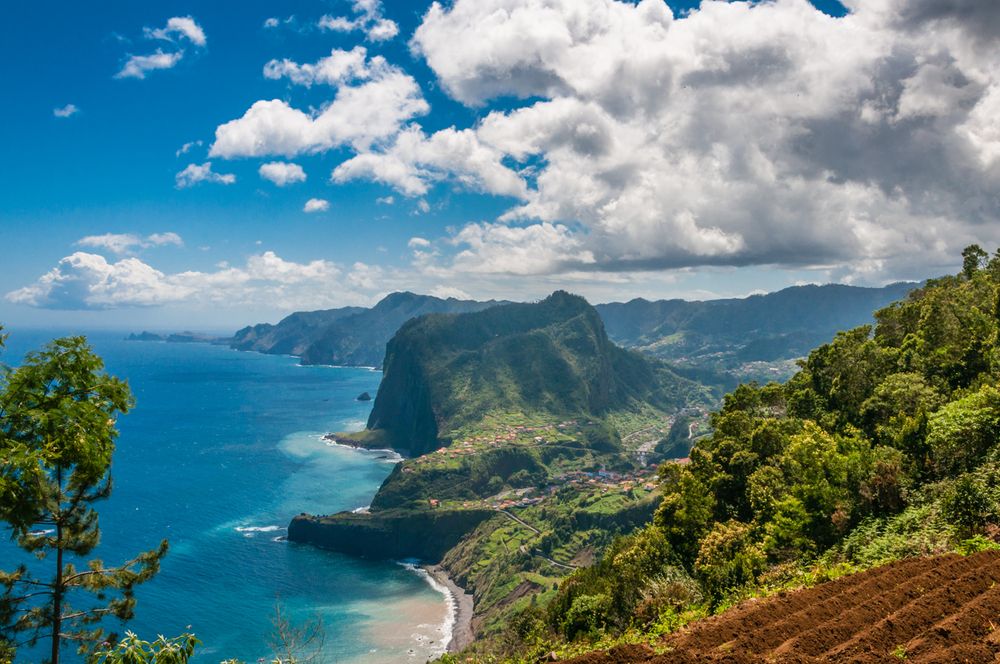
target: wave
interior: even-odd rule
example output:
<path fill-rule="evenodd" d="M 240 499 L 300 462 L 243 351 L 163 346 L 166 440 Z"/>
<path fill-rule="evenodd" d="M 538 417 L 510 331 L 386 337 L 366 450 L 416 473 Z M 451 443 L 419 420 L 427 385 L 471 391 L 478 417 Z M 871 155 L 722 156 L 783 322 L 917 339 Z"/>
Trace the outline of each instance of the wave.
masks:
<path fill-rule="evenodd" d="M 344 444 L 328 439 L 324 436 L 317 437 L 327 446 L 356 452 L 371 454 L 379 454 L 378 460 L 386 463 L 395 464 L 404 460 L 404 457 L 394 450 L 387 448 L 367 448 Z"/>
<path fill-rule="evenodd" d="M 286 526 L 272 525 L 267 526 L 241 526 L 235 527 L 235 531 L 242 533 L 245 537 L 250 538 L 254 537 L 256 533 L 262 533 L 283 531 L 286 530 Z"/>
<path fill-rule="evenodd" d="M 39 530 L 33 530 L 28 533 L 30 536 L 39 537 L 49 535 L 55 532 L 55 529 L 43 529 Z"/>
<path fill-rule="evenodd" d="M 455 626 L 458 614 L 458 601 L 450 589 L 432 576 L 414 560 L 405 560 L 396 562 L 405 569 L 414 573 L 426 582 L 431 588 L 444 596 L 448 607 L 444 620 L 438 629 L 442 634 L 439 648 L 441 656 L 446 653 L 453 638 Z"/>

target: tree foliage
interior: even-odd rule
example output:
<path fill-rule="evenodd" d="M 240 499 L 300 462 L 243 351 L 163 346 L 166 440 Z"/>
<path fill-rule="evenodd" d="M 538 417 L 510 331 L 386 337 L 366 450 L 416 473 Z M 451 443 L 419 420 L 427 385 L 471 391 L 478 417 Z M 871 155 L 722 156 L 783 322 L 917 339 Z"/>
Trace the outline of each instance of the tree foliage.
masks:
<path fill-rule="evenodd" d="M 965 251 L 960 275 L 932 280 L 875 314 L 876 324 L 842 332 L 800 362 L 800 371 L 784 385 L 741 385 L 726 396 L 721 409 L 712 416 L 713 433 L 697 442 L 686 465 L 669 461 L 660 470 L 662 500 L 650 527 L 612 547 L 594 569 L 578 571 L 561 588 L 550 609 L 563 618 L 563 637 L 622 627 L 643 603 L 635 588 L 647 588 L 663 571 L 678 566 L 699 583 L 702 594 L 712 604 L 759 582 L 772 571 L 806 564 L 833 551 L 877 559 L 941 550 L 942 543 L 958 550 L 978 547 L 1000 532 L 1000 253 L 991 257 L 975 245 Z M 658 542 L 659 558 L 651 568 L 620 553 L 638 541 Z"/>
<path fill-rule="evenodd" d="M 134 588 L 154 575 L 167 548 L 166 542 L 120 565 L 111 567 L 99 559 L 86 560 L 101 540 L 95 503 L 109 496 L 112 488 L 110 468 L 117 435 L 116 417 L 130 409 L 133 403 L 128 384 L 105 373 L 102 361 L 80 336 L 53 340 L 40 351 L 29 353 L 19 368 L 5 372 L 0 391 L 0 518 L 8 524 L 12 538 L 33 561 L 0 573 L 0 632 L 9 649 L 48 639 L 51 647 L 49 661 L 58 664 L 62 643 L 74 643 L 82 653 L 107 638 L 101 623 L 105 618 L 130 619 L 135 609 Z"/>

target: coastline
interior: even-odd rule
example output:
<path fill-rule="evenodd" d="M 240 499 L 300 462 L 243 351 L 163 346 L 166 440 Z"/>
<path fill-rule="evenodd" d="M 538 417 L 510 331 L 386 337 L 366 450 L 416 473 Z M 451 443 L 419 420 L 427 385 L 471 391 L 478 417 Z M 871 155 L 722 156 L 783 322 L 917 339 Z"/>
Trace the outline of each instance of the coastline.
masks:
<path fill-rule="evenodd" d="M 447 645 L 447 652 L 453 653 L 458 652 L 469 646 L 474 640 L 472 624 L 474 606 L 473 595 L 457 585 L 454 581 L 440 565 L 424 565 L 420 567 L 426 571 L 429 577 L 445 588 L 450 596 L 449 602 L 454 621 L 451 630 L 451 637 Z"/>
<path fill-rule="evenodd" d="M 448 615 L 442 629 L 448 636 L 445 652 L 452 653 L 459 652 L 473 643 L 474 637 L 472 626 L 474 611 L 474 597 L 452 579 L 442 566 L 426 564 L 422 565 L 406 561 L 399 563 L 423 576 L 430 585 L 444 595 L 448 609 Z M 342 441 L 334 434 L 326 434 L 320 437 L 326 445 L 356 452 L 374 453 L 378 452 L 387 453 L 396 457 L 388 459 L 395 463 L 405 458 L 393 449 L 374 449 Z M 368 507 L 361 507 L 351 511 L 356 512 L 367 511 Z"/>

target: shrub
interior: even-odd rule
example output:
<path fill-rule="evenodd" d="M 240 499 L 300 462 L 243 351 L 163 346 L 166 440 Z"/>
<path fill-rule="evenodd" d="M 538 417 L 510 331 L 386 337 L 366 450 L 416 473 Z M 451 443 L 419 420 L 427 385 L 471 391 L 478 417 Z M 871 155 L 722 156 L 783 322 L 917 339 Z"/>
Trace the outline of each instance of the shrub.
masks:
<path fill-rule="evenodd" d="M 675 566 L 668 566 L 659 575 L 649 580 L 642 592 L 642 598 L 635 611 L 636 617 L 643 623 L 647 624 L 657 622 L 667 613 L 675 614 L 703 602 L 704 596 L 698 583 L 682 568 Z"/>
<path fill-rule="evenodd" d="M 604 593 L 595 595 L 582 595 L 575 598 L 565 616 L 562 625 L 562 631 L 569 639 L 573 639 L 582 634 L 593 635 L 606 626 L 612 603 L 611 597 Z"/>
<path fill-rule="evenodd" d="M 717 523 L 703 541 L 695 565 L 695 569 L 706 591 L 714 602 L 729 592 L 753 582 L 764 569 L 766 560 L 762 548 L 751 539 L 751 526 L 735 521 L 730 521 L 723 523 Z"/>

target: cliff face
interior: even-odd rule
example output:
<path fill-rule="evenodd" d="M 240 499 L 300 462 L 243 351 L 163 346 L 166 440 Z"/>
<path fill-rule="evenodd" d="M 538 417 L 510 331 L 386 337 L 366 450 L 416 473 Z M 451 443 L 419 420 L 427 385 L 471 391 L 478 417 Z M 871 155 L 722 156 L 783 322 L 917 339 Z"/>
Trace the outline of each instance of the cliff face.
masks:
<path fill-rule="evenodd" d="M 303 514 L 293 518 L 288 528 L 288 540 L 296 542 L 307 543 L 354 556 L 378 559 L 418 558 L 426 562 L 436 563 L 468 533 L 495 513 L 486 509 L 440 510 L 425 509 L 421 510 L 389 510 L 371 514 L 357 514 L 346 512 L 320 517 Z"/>
<path fill-rule="evenodd" d="M 439 446 L 439 437 L 460 426 L 476 422 L 489 412 L 545 413 L 560 416 L 599 415 L 613 409 L 626 409 L 644 403 L 669 410 L 692 385 L 657 363 L 615 346 L 608 338 L 597 311 L 579 296 L 558 292 L 536 304 L 510 304 L 463 315 L 431 315 L 408 321 L 387 344 L 383 378 L 367 428 L 386 432 L 392 445 L 418 456 Z"/>

